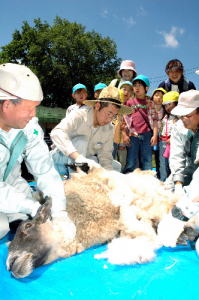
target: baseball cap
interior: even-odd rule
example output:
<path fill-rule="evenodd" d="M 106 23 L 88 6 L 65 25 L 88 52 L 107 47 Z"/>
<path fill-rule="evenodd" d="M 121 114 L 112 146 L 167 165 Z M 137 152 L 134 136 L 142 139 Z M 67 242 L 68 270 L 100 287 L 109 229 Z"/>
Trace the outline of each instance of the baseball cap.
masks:
<path fill-rule="evenodd" d="M 96 84 L 94 87 L 94 92 L 98 90 L 100 90 L 106 87 L 107 87 L 107 85 L 103 83 L 99 82 L 101 83 Z"/>
<path fill-rule="evenodd" d="M 167 93 L 163 95 L 163 100 L 162 104 L 164 105 L 175 102 L 178 102 L 179 97 L 179 93 L 175 91 L 171 91 L 167 92 Z"/>
<path fill-rule="evenodd" d="M 73 94 L 79 89 L 83 89 L 87 90 L 86 86 L 83 84 L 79 83 L 75 85 L 74 85 L 72 89 L 72 94 Z"/>
<path fill-rule="evenodd" d="M 133 86 L 132 82 L 128 81 L 122 81 L 119 85 L 119 89 L 121 89 L 123 85 L 128 85 L 132 87 L 133 87 Z"/>
<path fill-rule="evenodd" d="M 199 91 L 197 90 L 188 90 L 190 91 L 182 92 L 180 95 L 178 101 L 178 105 L 172 110 L 172 114 L 174 115 L 181 116 L 187 115 L 191 113 L 197 108 L 199 107 Z"/>
<path fill-rule="evenodd" d="M 11 63 L 0 64 L 0 100 L 22 99 L 34 101 L 43 101 L 43 94 L 41 86 L 38 78 L 29 68 L 24 65 L 17 64 Z"/>

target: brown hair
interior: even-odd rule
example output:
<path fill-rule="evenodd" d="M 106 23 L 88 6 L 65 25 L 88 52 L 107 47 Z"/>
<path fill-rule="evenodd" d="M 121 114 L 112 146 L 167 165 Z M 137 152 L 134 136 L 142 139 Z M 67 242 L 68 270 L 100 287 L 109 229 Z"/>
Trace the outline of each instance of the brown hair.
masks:
<path fill-rule="evenodd" d="M 172 70 L 173 69 L 177 70 L 182 71 L 183 74 L 184 70 L 184 67 L 181 61 L 177 59 L 174 59 L 170 60 L 167 64 L 165 68 L 165 71 L 168 75 L 168 72 Z"/>

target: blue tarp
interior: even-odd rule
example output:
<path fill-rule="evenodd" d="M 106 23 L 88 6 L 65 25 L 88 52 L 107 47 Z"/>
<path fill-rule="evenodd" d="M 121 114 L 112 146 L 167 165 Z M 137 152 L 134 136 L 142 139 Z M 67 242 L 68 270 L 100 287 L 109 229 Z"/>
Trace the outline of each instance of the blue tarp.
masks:
<path fill-rule="evenodd" d="M 197 287 L 199 279 L 199 259 L 196 253 L 190 246 L 178 246 L 174 249 L 168 248 L 159 249 L 156 261 L 142 265 L 120 266 L 111 265 L 105 260 L 95 260 L 94 255 L 106 249 L 106 245 L 95 247 L 75 256 L 57 261 L 47 266 L 43 266 L 35 270 L 29 277 L 18 280 L 14 279 L 6 269 L 5 265 L 7 254 L 6 238 L 0 242 L 0 299 L 15 300 L 33 300 L 31 299 L 50 300 L 75 299 L 82 300 L 114 299 L 165 300 L 185 300 L 189 299 L 194 300 L 199 299 Z"/>

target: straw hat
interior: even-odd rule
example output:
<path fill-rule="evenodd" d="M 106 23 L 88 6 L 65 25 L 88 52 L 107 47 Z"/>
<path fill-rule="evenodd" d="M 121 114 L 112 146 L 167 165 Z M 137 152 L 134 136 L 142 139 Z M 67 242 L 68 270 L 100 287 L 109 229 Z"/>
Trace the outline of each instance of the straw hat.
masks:
<path fill-rule="evenodd" d="M 120 96 L 118 88 L 110 86 L 104 88 L 101 92 L 98 99 L 92 100 L 85 100 L 83 103 L 89 106 L 94 106 L 96 103 L 101 102 L 113 104 L 120 106 L 119 113 L 119 114 L 123 115 L 124 114 L 130 114 L 134 111 L 133 110 L 132 108 L 122 104 L 120 98 Z"/>

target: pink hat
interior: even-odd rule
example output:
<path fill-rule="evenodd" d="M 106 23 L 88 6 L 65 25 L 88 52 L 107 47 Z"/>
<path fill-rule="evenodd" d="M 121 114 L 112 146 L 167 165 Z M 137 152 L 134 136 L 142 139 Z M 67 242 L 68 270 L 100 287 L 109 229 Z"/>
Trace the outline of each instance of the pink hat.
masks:
<path fill-rule="evenodd" d="M 137 75 L 135 63 L 131 60 L 123 60 L 121 63 L 120 68 L 118 72 L 118 73 L 121 77 L 121 71 L 124 70 L 131 70 L 135 72 L 135 76 Z"/>

